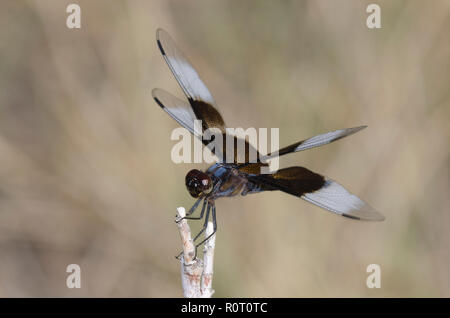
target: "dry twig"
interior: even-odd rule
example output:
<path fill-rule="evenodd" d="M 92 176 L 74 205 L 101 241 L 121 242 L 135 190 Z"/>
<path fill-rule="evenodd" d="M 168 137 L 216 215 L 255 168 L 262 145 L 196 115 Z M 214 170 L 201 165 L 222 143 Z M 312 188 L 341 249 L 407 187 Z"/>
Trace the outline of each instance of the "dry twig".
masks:
<path fill-rule="evenodd" d="M 176 219 L 182 242 L 183 250 L 183 254 L 180 258 L 181 266 L 181 278 L 184 298 L 209 298 L 213 295 L 214 291 L 212 288 L 213 268 L 215 241 L 215 235 L 205 242 L 203 252 L 203 261 L 195 256 L 195 245 L 192 239 L 191 231 L 186 219 L 182 219 L 186 214 L 185 210 L 182 206 L 177 209 L 177 214 Z M 205 237 L 208 237 L 213 231 L 213 223 L 210 221 L 205 232 Z"/>

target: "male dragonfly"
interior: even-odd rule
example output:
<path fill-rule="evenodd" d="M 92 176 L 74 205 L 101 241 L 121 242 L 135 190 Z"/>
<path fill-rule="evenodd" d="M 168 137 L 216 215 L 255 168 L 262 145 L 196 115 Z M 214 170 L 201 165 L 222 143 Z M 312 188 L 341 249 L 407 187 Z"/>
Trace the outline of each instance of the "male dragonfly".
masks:
<path fill-rule="evenodd" d="M 264 161 L 272 158 L 324 145 L 355 133 L 367 127 L 365 126 L 335 130 L 306 139 L 281 149 L 277 152 L 263 156 L 258 153 L 256 162 L 249 162 L 249 151 L 254 149 L 247 141 L 243 141 L 245 145 L 245 162 L 237 162 L 237 151 L 234 152 L 234 162 L 227 163 L 222 160 L 211 166 L 204 172 L 194 169 L 188 172 L 185 179 L 187 189 L 192 197 L 197 198 L 195 203 L 186 214 L 186 219 L 202 219 L 206 211 L 205 221 L 202 230 L 195 236 L 194 241 L 205 231 L 211 212 L 214 232 L 197 245 L 201 245 L 215 233 L 217 229 L 215 200 L 218 198 L 277 190 L 299 197 L 317 206 L 340 215 L 357 220 L 381 221 L 385 218 L 369 205 L 353 194 L 349 192 L 341 185 L 333 180 L 302 167 L 297 166 L 281 169 L 273 173 L 265 174 L 260 173 L 261 167 L 269 165 Z M 218 129 L 222 134 L 224 141 L 223 151 L 214 151 L 217 157 L 225 156 L 226 146 L 226 128 L 225 123 L 217 108 L 216 102 L 194 68 L 166 31 L 157 29 L 157 44 L 165 60 L 189 101 L 184 101 L 161 89 L 152 89 L 152 96 L 158 105 L 182 126 L 194 134 L 195 130 L 194 121 L 201 120 L 202 124 L 201 131 L 211 128 Z M 199 217 L 189 216 L 194 212 L 201 202 L 203 203 Z M 203 144 L 207 147 L 211 140 L 202 140 Z"/>

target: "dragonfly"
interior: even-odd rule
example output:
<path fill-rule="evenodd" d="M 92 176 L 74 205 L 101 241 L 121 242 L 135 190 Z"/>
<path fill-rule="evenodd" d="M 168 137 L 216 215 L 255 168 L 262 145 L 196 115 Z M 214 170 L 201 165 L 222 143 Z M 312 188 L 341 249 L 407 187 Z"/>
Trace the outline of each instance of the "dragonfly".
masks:
<path fill-rule="evenodd" d="M 215 202 L 218 198 L 272 191 L 280 191 L 300 198 L 321 208 L 342 216 L 355 220 L 378 221 L 384 220 L 384 216 L 378 212 L 368 204 L 347 190 L 337 182 L 327 177 L 300 166 L 296 166 L 280 169 L 272 173 L 261 173 L 261 168 L 268 166 L 267 160 L 277 157 L 325 145 L 353 134 L 367 127 L 363 126 L 336 130 L 320 134 L 293 144 L 266 155 L 262 155 L 254 149 L 250 143 L 245 140 L 241 140 L 245 146 L 245 160 L 238 162 L 238 152 L 234 151 L 234 160 L 222 161 L 226 154 L 227 127 L 220 113 L 216 102 L 196 70 L 175 43 L 169 34 L 162 29 L 158 29 L 156 35 L 158 48 L 186 97 L 187 101 L 178 98 L 168 92 L 158 88 L 152 89 L 152 95 L 156 103 L 179 124 L 200 139 L 205 146 L 209 145 L 212 140 L 204 140 L 200 134 L 196 134 L 195 120 L 201 120 L 201 132 L 203 133 L 208 129 L 217 129 L 223 138 L 223 149 L 213 149 L 215 155 L 221 159 L 204 171 L 196 169 L 190 170 L 185 177 L 185 184 L 189 193 L 196 201 L 186 213 L 185 219 L 198 220 L 205 218 L 203 226 L 194 239 L 195 242 L 205 230 L 211 216 L 213 224 L 213 232 L 195 246 L 199 247 L 217 232 L 216 206 Z M 256 151 L 258 160 L 250 160 L 249 151 Z M 199 216 L 192 215 L 202 202 L 202 206 Z M 237 137 L 233 136 L 234 146 L 236 150 Z"/>

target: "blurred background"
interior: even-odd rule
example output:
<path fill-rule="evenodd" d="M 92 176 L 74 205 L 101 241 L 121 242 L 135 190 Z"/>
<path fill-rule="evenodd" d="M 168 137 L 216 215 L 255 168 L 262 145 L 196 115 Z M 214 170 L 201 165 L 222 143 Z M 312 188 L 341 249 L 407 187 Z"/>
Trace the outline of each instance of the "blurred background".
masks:
<path fill-rule="evenodd" d="M 161 87 L 183 98 L 182 92 L 156 46 L 155 33 L 158 26 L 168 30 L 209 86 L 229 127 L 280 127 L 280 146 L 331 130 L 368 124 L 368 128 L 355 135 L 323 147 L 283 157 L 280 166 L 301 165 L 335 179 L 383 213 L 387 219 L 381 223 L 359 222 L 333 215 L 290 195 L 274 192 L 217 201 L 219 230 L 217 236 L 213 288 L 220 297 L 450 297 L 450 155 L 449 151 L 450 79 L 450 1 L 375 1 L 381 8 L 381 29 L 366 28 L 366 6 L 374 1 L 150 1 L 77 1 L 81 8 L 81 29 L 66 28 L 66 8 L 71 1 L 1 1 L 0 18 L 0 296 L 127 297 L 182 297 L 179 265 L 174 257 L 182 248 L 174 219 L 176 206 L 190 207 L 194 202 L 183 185 L 186 172 L 193 168 L 206 169 L 206 164 L 173 164 L 169 153 L 176 142 L 169 139 L 173 129 L 179 126 L 152 101 L 151 88 Z M 366 288 L 366 267 L 373 263 L 381 265 L 381 289 Z M 66 288 L 67 264 L 80 264 L 82 289 Z M 201 223 L 191 222 L 195 232 Z"/>

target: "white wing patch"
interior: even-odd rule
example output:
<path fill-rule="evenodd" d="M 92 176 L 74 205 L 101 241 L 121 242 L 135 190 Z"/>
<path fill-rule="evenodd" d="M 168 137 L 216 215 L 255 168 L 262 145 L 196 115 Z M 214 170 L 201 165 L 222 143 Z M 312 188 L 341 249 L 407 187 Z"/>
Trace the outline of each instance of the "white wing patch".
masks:
<path fill-rule="evenodd" d="M 178 48 L 173 40 L 168 33 L 161 29 L 158 29 L 157 34 L 157 38 L 158 44 L 165 60 L 174 75 L 187 97 L 196 100 L 202 100 L 216 107 L 215 101 L 208 89 L 193 66 L 189 62 L 180 49 Z"/>
<path fill-rule="evenodd" d="M 267 160 L 279 156 L 285 155 L 287 154 L 305 150 L 312 148 L 321 146 L 327 144 L 345 137 L 355 133 L 367 127 L 366 125 L 357 127 L 342 129 L 337 130 L 318 135 L 293 144 L 283 148 L 276 152 L 264 156 L 262 160 Z"/>
<path fill-rule="evenodd" d="M 194 121 L 197 119 L 190 105 L 186 102 L 161 89 L 156 88 L 152 90 L 152 95 L 155 100 L 162 109 L 166 112 L 182 126 L 187 129 L 194 135 Z"/>
<path fill-rule="evenodd" d="M 320 207 L 340 215 L 362 220 L 379 221 L 385 220 L 383 216 L 369 205 L 356 196 L 347 191 L 342 185 L 332 180 L 327 178 L 323 187 L 315 192 L 303 194 L 301 198 Z"/>
<path fill-rule="evenodd" d="M 351 128 L 335 130 L 336 131 L 329 132 L 312 137 L 303 141 L 295 148 L 294 152 L 300 151 L 324 145 L 332 142 L 336 140 L 357 132 L 363 129 L 367 126 L 360 126 Z"/>
<path fill-rule="evenodd" d="M 175 67 L 171 68 L 172 72 L 174 73 L 184 91 L 187 96 L 195 100 L 201 100 L 207 102 L 212 105 L 215 105 L 215 101 L 211 94 L 195 70 L 188 62 L 184 60 L 178 59 L 174 57 L 165 56 L 168 64 Z"/>

